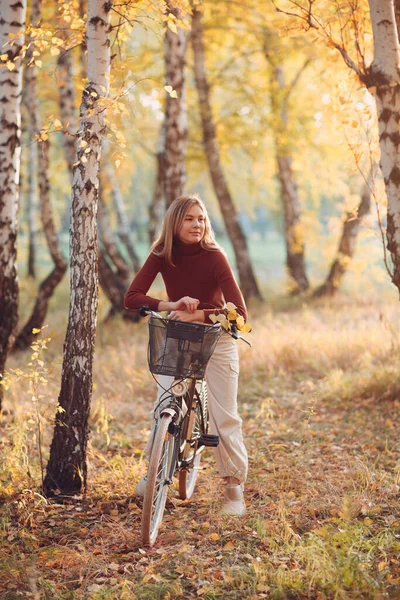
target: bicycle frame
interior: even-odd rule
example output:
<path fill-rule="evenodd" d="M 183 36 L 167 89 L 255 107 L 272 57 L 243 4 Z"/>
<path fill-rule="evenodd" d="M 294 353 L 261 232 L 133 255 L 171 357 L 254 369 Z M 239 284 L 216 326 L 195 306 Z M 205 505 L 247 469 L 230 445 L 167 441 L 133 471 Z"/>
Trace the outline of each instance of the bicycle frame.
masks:
<path fill-rule="evenodd" d="M 142 515 L 142 542 L 151 545 L 155 542 L 164 513 L 168 490 L 175 474 L 179 473 L 179 495 L 181 499 L 190 498 L 193 493 L 200 463 L 202 450 L 208 446 L 214 447 L 218 445 L 219 437 L 208 433 L 208 409 L 205 382 L 203 386 L 205 368 L 219 338 L 220 326 L 216 324 L 204 329 L 195 324 L 183 324 L 191 327 L 181 327 L 176 321 L 170 321 L 147 307 L 141 307 L 138 312 L 143 316 L 150 314 L 162 322 L 150 325 L 158 330 L 151 329 L 149 348 L 152 340 L 161 344 L 155 347 L 155 361 L 150 363 L 151 356 L 149 352 L 149 367 L 156 381 L 160 385 L 154 374 L 173 376 L 173 380 L 167 389 L 161 386 L 164 390 L 154 411 L 155 425 L 153 432 Z M 167 345 L 163 346 L 163 335 L 178 342 L 170 352 L 166 352 Z M 159 363 L 157 348 L 163 348 L 162 359 L 167 359 L 167 363 Z M 242 339 L 233 326 L 232 331 L 225 332 L 237 339 Z M 175 365 L 170 357 L 175 357 L 176 346 L 179 350 Z M 177 327 L 167 325 L 170 323 L 177 323 Z M 200 381 L 200 389 L 196 388 Z"/>

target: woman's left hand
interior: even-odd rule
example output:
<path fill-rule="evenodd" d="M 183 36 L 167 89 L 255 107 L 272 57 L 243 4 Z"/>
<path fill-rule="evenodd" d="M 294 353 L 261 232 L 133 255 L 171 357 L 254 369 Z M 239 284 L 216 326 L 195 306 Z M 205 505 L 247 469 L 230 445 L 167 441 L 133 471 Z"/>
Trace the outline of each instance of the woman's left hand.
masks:
<path fill-rule="evenodd" d="M 200 310 L 197 310 L 192 313 L 186 311 L 178 310 L 174 310 L 169 313 L 169 319 L 173 320 L 177 320 L 187 322 L 204 322 L 204 311 Z"/>

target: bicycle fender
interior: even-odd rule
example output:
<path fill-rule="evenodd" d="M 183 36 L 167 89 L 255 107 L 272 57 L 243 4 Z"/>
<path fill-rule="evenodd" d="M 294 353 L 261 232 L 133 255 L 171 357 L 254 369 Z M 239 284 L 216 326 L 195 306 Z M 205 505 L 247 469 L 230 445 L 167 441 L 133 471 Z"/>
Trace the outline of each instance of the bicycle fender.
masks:
<path fill-rule="evenodd" d="M 163 409 L 162 409 L 160 413 L 161 417 L 162 416 L 166 414 L 171 415 L 169 416 L 174 417 L 176 414 L 176 410 L 172 408 L 168 407 L 167 407 Z"/>

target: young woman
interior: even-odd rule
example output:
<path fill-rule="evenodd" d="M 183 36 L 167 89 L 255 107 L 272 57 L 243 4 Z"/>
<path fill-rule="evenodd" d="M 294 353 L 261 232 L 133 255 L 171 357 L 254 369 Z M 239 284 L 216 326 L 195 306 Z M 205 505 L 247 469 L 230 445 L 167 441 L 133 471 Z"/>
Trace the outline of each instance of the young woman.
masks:
<path fill-rule="evenodd" d="M 145 304 L 155 311 L 169 311 L 169 319 L 212 324 L 210 314 L 226 313 L 226 302 L 233 302 L 238 313 L 246 319 L 247 315 L 245 303 L 224 253 L 216 242 L 205 206 L 196 195 L 179 197 L 172 202 L 165 215 L 161 233 L 142 268 L 133 280 L 125 297 L 126 309 L 136 309 Z M 219 446 L 214 449 L 218 470 L 225 483 L 222 513 L 242 516 L 245 512 L 243 489 L 247 474 L 248 463 L 247 452 L 243 441 L 241 427 L 242 421 L 238 414 L 237 399 L 239 364 L 236 343 L 229 335 L 223 335 L 218 342 L 217 346 L 207 366 L 205 378 L 207 383 L 210 420 L 210 433 L 219 435 Z M 169 300 L 165 301 L 147 295 L 149 289 L 158 273 L 162 276 Z M 145 480 L 140 480 L 136 490 L 138 494 L 144 495 Z M 160 380 L 159 396 L 165 388 Z"/>

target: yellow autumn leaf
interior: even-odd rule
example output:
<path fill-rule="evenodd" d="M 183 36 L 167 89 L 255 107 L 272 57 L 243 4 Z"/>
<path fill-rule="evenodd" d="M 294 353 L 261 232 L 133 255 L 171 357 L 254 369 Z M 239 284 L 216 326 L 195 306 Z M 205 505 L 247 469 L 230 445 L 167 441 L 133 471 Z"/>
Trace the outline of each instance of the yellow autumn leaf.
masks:
<path fill-rule="evenodd" d="M 173 90 L 172 86 L 166 85 L 165 87 L 164 85 L 164 90 L 168 93 L 170 94 Z"/>
<path fill-rule="evenodd" d="M 241 327 L 238 328 L 245 333 L 249 333 L 253 330 L 252 329 L 250 325 L 251 324 L 246 323 Z"/>
<path fill-rule="evenodd" d="M 115 165 L 117 169 L 118 169 L 121 163 L 121 160 L 117 159 L 115 162 Z"/>
<path fill-rule="evenodd" d="M 60 120 L 59 119 L 55 119 L 53 123 L 54 128 L 62 129 L 62 124 Z"/>
<path fill-rule="evenodd" d="M 35 328 L 33 328 L 32 331 L 33 334 L 35 335 L 41 332 L 41 329 Z"/>
<path fill-rule="evenodd" d="M 52 56 L 56 56 L 60 54 L 60 52 L 59 48 L 55 47 L 52 47 L 50 51 L 50 52 Z"/>
<path fill-rule="evenodd" d="M 168 26 L 170 30 L 174 33 L 177 33 L 177 28 L 175 24 L 172 20 L 168 20 Z"/>
<path fill-rule="evenodd" d="M 13 71 L 15 68 L 15 64 L 13 62 L 9 61 L 6 63 L 6 67 L 7 67 L 9 71 Z"/>
<path fill-rule="evenodd" d="M 226 307 L 228 311 L 235 310 L 237 308 L 236 305 L 235 305 L 231 302 L 227 302 Z"/>
<path fill-rule="evenodd" d="M 234 545 L 232 541 L 228 541 L 223 548 L 224 551 L 230 551 L 234 549 Z"/>
<path fill-rule="evenodd" d="M 210 534 L 209 539 L 213 541 L 218 541 L 220 538 L 218 533 L 214 532 Z"/>
<path fill-rule="evenodd" d="M 178 95 L 176 91 L 174 90 L 170 93 L 170 97 L 173 98 L 178 98 Z"/>
<path fill-rule="evenodd" d="M 236 319 L 236 323 L 238 327 L 239 328 L 243 327 L 245 323 L 244 320 L 243 316 L 239 315 L 238 315 Z"/>
<path fill-rule="evenodd" d="M 2 54 L 1 53 L 0 58 L 2 61 L 7 61 L 8 59 L 8 54 Z"/>
<path fill-rule="evenodd" d="M 221 325 L 224 329 L 228 330 L 230 326 L 229 322 L 226 318 L 225 315 L 221 315 L 221 314 L 217 316 L 217 320 Z"/>
<path fill-rule="evenodd" d="M 230 310 L 227 315 L 227 319 L 230 321 L 235 321 L 238 317 L 236 310 Z"/>
<path fill-rule="evenodd" d="M 213 323 L 216 323 L 217 321 L 217 315 L 213 314 L 211 314 L 210 313 L 209 318 Z"/>
<path fill-rule="evenodd" d="M 38 68 L 41 68 L 42 66 L 42 62 L 41 60 L 37 60 L 36 59 L 35 64 Z"/>

